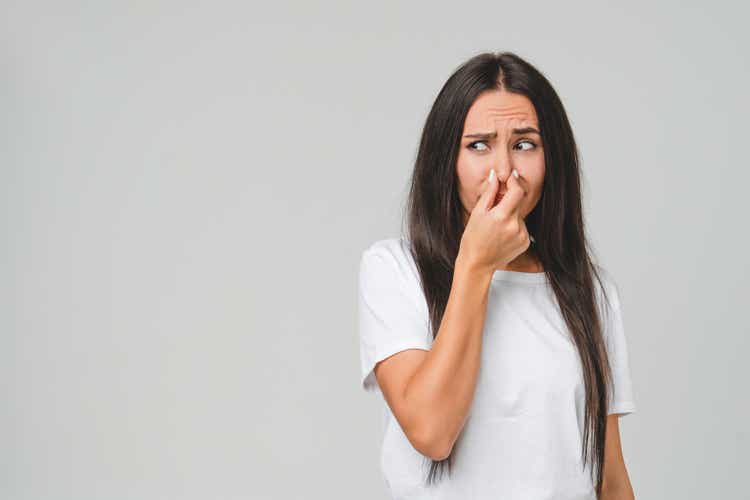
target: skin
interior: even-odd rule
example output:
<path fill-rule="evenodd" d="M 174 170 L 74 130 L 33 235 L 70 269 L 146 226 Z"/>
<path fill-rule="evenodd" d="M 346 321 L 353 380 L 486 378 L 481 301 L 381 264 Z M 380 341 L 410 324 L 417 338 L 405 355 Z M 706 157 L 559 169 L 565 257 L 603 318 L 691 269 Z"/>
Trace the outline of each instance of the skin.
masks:
<path fill-rule="evenodd" d="M 619 414 L 613 414 L 607 416 L 607 426 L 605 434 L 605 447 L 604 474 L 602 486 L 602 492 L 600 496 L 600 500 L 634 500 L 634 492 L 629 477 L 624 459 L 620 440 L 619 425 Z"/>
<path fill-rule="evenodd" d="M 523 219 L 531 212 L 541 196 L 545 172 L 543 145 L 539 133 L 530 132 L 515 135 L 512 129 L 531 127 L 540 131 L 534 106 L 526 96 L 501 90 L 486 91 L 478 97 L 469 110 L 465 121 L 457 163 L 458 192 L 464 211 L 464 225 L 468 220 L 470 212 L 478 200 L 483 190 L 490 170 L 494 168 L 500 182 L 496 204 L 507 190 L 506 182 L 514 167 L 518 172 L 520 181 L 527 192 L 523 199 L 519 209 Z M 534 254 L 533 245 L 505 267 L 499 269 L 526 272 L 542 272 L 543 268 Z M 472 134 L 496 131 L 497 137 L 487 138 L 465 137 Z"/>
<path fill-rule="evenodd" d="M 460 151 L 457 160 L 457 172 L 459 197 L 464 208 L 464 225 L 482 192 L 490 170 L 494 169 L 501 183 L 495 203 L 499 202 L 502 194 L 507 190 L 505 184 L 514 167 L 518 172 L 526 194 L 520 201 L 520 212 L 523 218 L 532 211 L 541 197 L 545 173 L 544 151 L 540 135 L 536 132 L 514 133 L 513 129 L 530 127 L 539 131 L 538 118 L 533 104 L 526 96 L 508 92 L 503 89 L 486 92 L 479 96 L 468 112 L 462 135 Z M 635 498 L 625 465 L 620 441 L 618 415 L 608 415 L 605 439 L 605 473 L 601 499 L 606 500 L 622 500 Z M 525 272 L 543 272 L 542 267 L 531 246 L 503 269 Z M 496 132 L 497 136 L 492 138 L 465 137 L 482 132 Z"/>
<path fill-rule="evenodd" d="M 373 370 L 387 402 L 412 445 L 422 454 L 436 460 L 441 460 L 449 454 L 463 426 L 473 398 L 481 356 L 482 338 L 489 288 L 493 273 L 478 269 L 460 257 L 457 261 L 450 294 L 438 335 L 430 350 L 405 349 L 379 362 Z M 462 137 L 460 152 L 457 161 L 458 192 L 464 209 L 464 225 L 485 188 L 489 170 L 495 168 L 500 184 L 494 203 L 498 202 L 507 189 L 505 182 L 515 167 L 520 176 L 518 180 L 526 193 L 520 203 L 520 214 L 524 217 L 532 211 L 541 196 L 545 169 L 541 137 L 535 133 L 513 134 L 511 129 L 531 126 L 539 130 L 536 112 L 527 97 L 502 91 L 483 92 L 470 109 L 465 122 L 463 135 L 479 132 L 496 132 L 498 137 L 483 139 Z M 621 450 L 617 416 L 612 414 L 608 419 L 605 441 L 605 473 L 601 500 L 624 500 L 633 498 Z M 543 272 L 532 245 L 502 269 L 525 272 Z"/>

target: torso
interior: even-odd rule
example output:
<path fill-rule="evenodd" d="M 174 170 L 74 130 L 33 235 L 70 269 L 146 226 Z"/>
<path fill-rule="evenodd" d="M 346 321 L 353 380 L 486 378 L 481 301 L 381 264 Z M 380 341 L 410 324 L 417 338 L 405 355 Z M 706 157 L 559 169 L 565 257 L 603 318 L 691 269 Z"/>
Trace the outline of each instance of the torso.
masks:
<path fill-rule="evenodd" d="M 431 462 L 412 448 L 384 400 L 385 432 L 382 451 L 383 471 L 394 499 L 510 498 L 596 500 L 588 469 L 582 470 L 581 449 L 585 388 L 578 353 L 565 325 L 546 275 L 538 265 L 533 272 L 498 270 L 494 273 L 489 292 L 480 366 L 474 399 L 463 429 L 453 448 L 453 468 L 451 476 L 444 475 L 435 486 L 425 487 L 424 481 Z M 411 256 L 404 252 L 400 257 L 416 273 Z M 401 247 L 394 238 L 389 244 L 398 252 Z"/>

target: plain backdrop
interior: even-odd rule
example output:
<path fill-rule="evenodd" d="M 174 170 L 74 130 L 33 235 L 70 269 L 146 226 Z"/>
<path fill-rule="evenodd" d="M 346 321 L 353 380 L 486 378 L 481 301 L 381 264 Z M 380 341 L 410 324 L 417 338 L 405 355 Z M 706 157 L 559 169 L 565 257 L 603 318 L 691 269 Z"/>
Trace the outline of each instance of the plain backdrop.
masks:
<path fill-rule="evenodd" d="M 513 51 L 536 66 L 552 81 L 568 112 L 581 153 L 587 229 L 599 258 L 620 286 L 638 412 L 620 420 L 625 459 L 638 499 L 740 498 L 747 492 L 748 406 L 748 185 L 748 10 L 741 2 L 466 2 L 148 2 L 2 2 L 0 17 L 0 185 L 2 244 L 0 248 L 0 497 L 4 499 L 387 499 L 379 465 L 380 400 L 361 390 L 356 314 L 357 267 L 361 251 L 374 241 L 399 234 L 404 199 L 422 127 L 437 92 L 460 63 L 483 51 Z"/>

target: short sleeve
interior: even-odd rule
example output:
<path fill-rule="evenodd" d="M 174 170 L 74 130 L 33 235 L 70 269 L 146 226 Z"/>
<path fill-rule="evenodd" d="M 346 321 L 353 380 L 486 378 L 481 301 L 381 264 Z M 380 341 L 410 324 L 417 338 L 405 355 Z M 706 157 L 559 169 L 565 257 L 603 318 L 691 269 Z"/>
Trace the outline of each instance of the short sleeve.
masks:
<path fill-rule="evenodd" d="M 398 240 L 393 241 L 377 242 L 363 252 L 360 262 L 358 290 L 358 319 L 360 346 L 361 374 L 361 387 L 367 391 L 380 391 L 373 369 L 378 362 L 403 350 L 412 349 L 430 350 L 432 343 L 425 300 L 413 269 L 409 266 L 398 246 Z"/>
<path fill-rule="evenodd" d="M 623 416 L 635 412 L 636 408 L 630 368 L 627 341 L 625 331 L 622 307 L 620 300 L 619 290 L 615 282 L 610 277 L 607 294 L 611 307 L 607 308 L 603 323 L 605 328 L 604 335 L 612 373 L 612 385 L 609 395 L 609 407 L 608 414 L 619 414 Z"/>

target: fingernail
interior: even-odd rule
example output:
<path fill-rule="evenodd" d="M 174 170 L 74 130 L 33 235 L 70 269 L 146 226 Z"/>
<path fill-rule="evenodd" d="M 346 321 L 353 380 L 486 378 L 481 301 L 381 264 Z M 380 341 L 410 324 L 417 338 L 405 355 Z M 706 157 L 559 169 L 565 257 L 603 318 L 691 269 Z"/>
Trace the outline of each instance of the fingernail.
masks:
<path fill-rule="evenodd" d="M 515 177 L 518 178 L 519 178 L 519 174 L 518 171 L 514 168 L 512 172 Z"/>
<path fill-rule="evenodd" d="M 495 173 L 494 169 L 491 169 L 488 180 L 490 183 L 494 181 Z"/>

